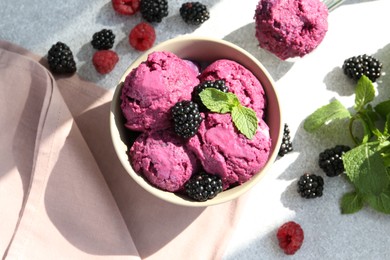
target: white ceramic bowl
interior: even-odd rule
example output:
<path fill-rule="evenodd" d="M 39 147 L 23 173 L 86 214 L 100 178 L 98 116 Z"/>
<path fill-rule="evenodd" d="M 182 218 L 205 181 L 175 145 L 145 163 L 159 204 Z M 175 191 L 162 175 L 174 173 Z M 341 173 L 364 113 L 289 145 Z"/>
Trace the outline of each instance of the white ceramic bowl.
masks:
<path fill-rule="evenodd" d="M 223 40 L 208 38 L 185 36 L 166 41 L 150 49 L 133 62 L 123 75 L 116 87 L 111 106 L 110 121 L 110 127 L 113 144 L 120 161 L 127 172 L 137 183 L 147 191 L 159 198 L 178 205 L 200 207 L 218 204 L 232 200 L 237 198 L 256 185 L 269 170 L 275 160 L 278 153 L 281 142 L 283 131 L 280 106 L 277 93 L 275 90 L 273 80 L 263 65 L 249 53 L 243 49 L 229 42 Z M 182 196 L 169 192 L 161 190 L 153 186 L 145 179 L 133 170 L 129 161 L 127 153 L 128 149 L 127 144 L 129 139 L 131 139 L 131 132 L 124 127 L 125 120 L 120 109 L 121 100 L 120 99 L 122 84 L 131 70 L 147 59 L 148 54 L 155 51 L 168 51 L 173 53 L 180 57 L 200 62 L 210 63 L 221 58 L 233 60 L 244 66 L 252 72 L 260 81 L 265 91 L 266 95 L 267 105 L 265 115 L 265 120 L 269 127 L 272 144 L 269 158 L 263 169 L 244 184 L 227 190 L 220 193 L 214 198 L 203 202 L 196 202 Z"/>

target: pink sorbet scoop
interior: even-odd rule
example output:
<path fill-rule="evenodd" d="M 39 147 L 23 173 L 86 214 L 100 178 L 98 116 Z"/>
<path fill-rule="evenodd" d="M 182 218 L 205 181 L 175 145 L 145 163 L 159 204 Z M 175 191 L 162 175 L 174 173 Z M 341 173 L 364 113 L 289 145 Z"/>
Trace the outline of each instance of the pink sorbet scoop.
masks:
<path fill-rule="evenodd" d="M 301 57 L 313 51 L 322 41 L 328 29 L 328 9 L 325 4 L 318 0 L 260 0 L 257 6 L 254 17 L 256 29 L 256 34 L 260 47 L 269 51 L 278 57 L 283 60 L 294 57 Z"/>
<path fill-rule="evenodd" d="M 127 121 L 125 125 L 128 128 L 135 131 L 142 131 L 162 129 L 170 126 L 169 110 L 178 101 L 191 99 L 191 94 L 193 89 L 199 82 L 197 77 L 199 72 L 194 66 L 178 57 L 174 54 L 169 52 L 153 52 L 148 56 L 147 60 L 131 71 L 125 80 L 121 97 L 122 102 L 121 107 L 123 114 Z"/>

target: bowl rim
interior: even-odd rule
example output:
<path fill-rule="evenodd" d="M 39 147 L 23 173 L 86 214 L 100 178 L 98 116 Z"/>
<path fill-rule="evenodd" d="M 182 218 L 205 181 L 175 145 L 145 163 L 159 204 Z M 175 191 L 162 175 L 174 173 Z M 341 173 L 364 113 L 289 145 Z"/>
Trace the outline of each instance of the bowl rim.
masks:
<path fill-rule="evenodd" d="M 255 186 L 266 173 L 269 172 L 272 165 L 276 159 L 278 152 L 277 148 L 280 147 L 283 132 L 281 106 L 279 100 L 279 96 L 275 87 L 275 83 L 272 77 L 262 63 L 256 59 L 253 55 L 244 49 L 226 40 L 208 37 L 186 35 L 180 36 L 164 41 L 144 52 L 127 67 L 115 88 L 110 107 L 110 115 L 109 119 L 111 139 L 117 156 L 126 172 L 130 175 L 132 179 L 146 191 L 163 200 L 180 206 L 199 207 L 203 207 L 215 205 L 227 202 L 238 198 Z M 139 174 L 134 171 L 128 158 L 127 152 L 122 150 L 122 146 L 115 145 L 116 141 L 120 141 L 126 146 L 120 138 L 120 133 L 117 124 L 117 120 L 115 114 L 119 104 L 116 101 L 120 99 L 121 91 L 125 79 L 132 69 L 136 67 L 145 60 L 150 53 L 157 51 L 161 51 L 173 43 L 185 43 L 189 41 L 198 41 L 224 45 L 241 53 L 249 59 L 260 69 L 271 88 L 266 90 L 264 88 L 266 99 L 269 94 L 269 90 L 273 92 L 274 101 L 279 111 L 272 111 L 279 113 L 277 125 L 279 129 L 276 142 L 271 139 L 271 152 L 266 163 L 261 170 L 257 173 L 248 181 L 236 187 L 224 191 L 223 198 L 217 199 L 223 193 L 220 193 L 213 199 L 202 202 L 187 200 L 179 196 L 174 193 L 162 190 L 153 186 Z M 264 84 L 255 73 L 248 68 L 261 83 Z"/>

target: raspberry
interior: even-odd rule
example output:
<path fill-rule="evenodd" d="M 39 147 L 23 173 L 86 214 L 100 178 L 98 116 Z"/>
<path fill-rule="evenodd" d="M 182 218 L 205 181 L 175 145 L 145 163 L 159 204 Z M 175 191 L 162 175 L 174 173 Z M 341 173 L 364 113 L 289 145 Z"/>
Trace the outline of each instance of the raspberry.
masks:
<path fill-rule="evenodd" d="M 280 226 L 277 232 L 277 238 L 279 242 L 279 246 L 284 250 L 285 254 L 290 255 L 291 255 L 295 254 L 297 250 L 299 250 L 302 245 L 304 238 L 304 234 L 303 230 L 299 224 L 295 222 L 291 221 L 290 221 Z"/>
<path fill-rule="evenodd" d="M 139 10 L 140 6 L 140 0 L 112 0 L 112 5 L 114 10 L 120 14 L 127 15 L 132 15 L 136 13 Z"/>
<path fill-rule="evenodd" d="M 152 47 L 154 43 L 156 38 L 156 34 L 153 26 L 152 26 L 148 23 L 144 22 L 140 22 L 142 23 L 137 24 L 131 31 L 129 35 L 129 42 L 132 47 L 137 50 L 142 51 L 148 50 L 148 49 Z"/>
<path fill-rule="evenodd" d="M 66 44 L 61 42 L 57 42 L 56 44 L 52 45 L 52 46 L 48 52 L 47 59 L 48 59 L 48 63 L 50 70 L 54 73 L 62 74 L 69 73 L 73 73 L 77 70 L 72 51 L 70 49 Z"/>
<path fill-rule="evenodd" d="M 201 173 L 193 176 L 185 185 L 185 190 L 188 196 L 197 201 L 205 201 L 214 198 L 218 193 L 222 192 L 223 188 L 222 181 L 220 177 L 216 175 L 209 174 L 202 171 Z"/>
<path fill-rule="evenodd" d="M 95 53 L 92 60 L 95 68 L 100 74 L 106 74 L 112 71 L 119 59 L 118 55 L 114 51 L 110 50 L 102 50 L 95 52 Z"/>

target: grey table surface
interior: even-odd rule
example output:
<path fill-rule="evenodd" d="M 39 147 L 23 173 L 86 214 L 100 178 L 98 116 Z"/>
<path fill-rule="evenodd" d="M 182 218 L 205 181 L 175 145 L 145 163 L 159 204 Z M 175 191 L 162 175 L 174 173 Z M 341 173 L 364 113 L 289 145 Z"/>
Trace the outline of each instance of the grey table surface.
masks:
<path fill-rule="evenodd" d="M 201 1 L 210 8 L 211 18 L 201 26 L 189 26 L 181 20 L 178 11 L 183 1 L 171 0 L 169 4 L 169 16 L 155 26 L 157 35 L 156 44 L 181 35 L 209 36 L 227 40 L 245 49 L 263 63 L 275 81 L 282 107 L 284 121 L 289 124 L 295 151 L 276 161 L 270 173 L 254 188 L 247 195 L 247 203 L 238 227 L 235 231 L 225 254 L 224 259 L 278 259 L 287 258 L 278 247 L 275 232 L 282 223 L 292 220 L 300 223 L 305 232 L 305 241 L 302 247 L 291 259 L 390 259 L 389 237 L 390 231 L 390 218 L 367 207 L 352 215 L 341 215 L 338 203 L 342 195 L 352 188 L 344 178 L 326 179 L 324 196 L 314 200 L 302 200 L 296 193 L 296 179 L 305 172 L 321 173 L 314 156 L 325 148 L 348 141 L 345 130 L 339 129 L 335 138 L 313 136 L 303 130 L 303 120 L 313 111 L 335 97 L 348 106 L 353 106 L 353 86 L 342 73 L 340 67 L 344 59 L 358 54 L 369 53 L 381 59 L 387 72 L 378 82 L 379 98 L 390 97 L 390 33 L 388 33 L 390 0 L 358 1 L 348 0 L 329 14 L 329 30 L 323 42 L 314 52 L 300 59 L 281 61 L 271 54 L 259 48 L 255 36 L 253 16 L 258 0 L 235 1 L 231 0 L 207 0 Z M 12 42 L 45 57 L 51 45 L 58 41 L 67 42 L 74 54 L 80 77 L 113 91 L 124 70 L 142 53 L 131 48 L 127 39 L 129 30 L 142 20 L 139 13 L 133 16 L 121 16 L 114 12 L 109 0 L 86 1 L 72 0 L 65 1 L 39 0 L 33 2 L 24 0 L 1 0 L 0 5 L 0 39 Z M 104 28 L 112 29 L 116 36 L 114 50 L 120 55 L 120 61 L 111 73 L 104 75 L 97 74 L 91 61 L 94 50 L 90 44 L 93 33 Z"/>

